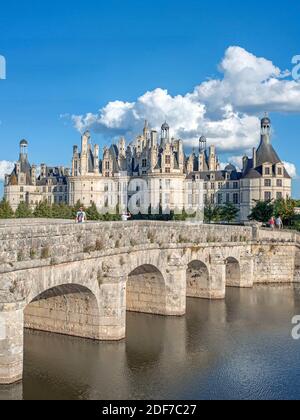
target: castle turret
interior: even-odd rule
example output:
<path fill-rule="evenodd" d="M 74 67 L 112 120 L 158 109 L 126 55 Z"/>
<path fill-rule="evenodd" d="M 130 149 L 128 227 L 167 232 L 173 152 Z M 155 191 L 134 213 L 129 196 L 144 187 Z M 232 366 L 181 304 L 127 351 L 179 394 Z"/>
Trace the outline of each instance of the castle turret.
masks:
<path fill-rule="evenodd" d="M 162 146 L 163 146 L 168 143 L 169 143 L 170 139 L 170 128 L 167 122 L 166 122 L 162 125 L 161 130 L 161 142 Z"/>
<path fill-rule="evenodd" d="M 80 161 L 81 175 L 83 176 L 87 174 L 88 172 L 88 157 L 89 147 L 90 133 L 91 132 L 87 131 L 82 135 L 81 148 L 81 163 Z"/>

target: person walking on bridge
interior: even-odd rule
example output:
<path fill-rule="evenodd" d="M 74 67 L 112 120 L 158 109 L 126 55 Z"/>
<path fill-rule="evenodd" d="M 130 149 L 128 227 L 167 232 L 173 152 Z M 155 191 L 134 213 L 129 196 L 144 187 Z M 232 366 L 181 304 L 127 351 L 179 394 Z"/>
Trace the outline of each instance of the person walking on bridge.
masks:
<path fill-rule="evenodd" d="M 80 208 L 76 215 L 76 223 L 81 224 L 85 223 L 87 219 L 86 213 L 83 208 L 84 207 L 80 207 Z"/>
<path fill-rule="evenodd" d="M 282 230 L 283 228 L 283 222 L 281 216 L 279 215 L 276 219 L 276 225 L 277 229 Z"/>

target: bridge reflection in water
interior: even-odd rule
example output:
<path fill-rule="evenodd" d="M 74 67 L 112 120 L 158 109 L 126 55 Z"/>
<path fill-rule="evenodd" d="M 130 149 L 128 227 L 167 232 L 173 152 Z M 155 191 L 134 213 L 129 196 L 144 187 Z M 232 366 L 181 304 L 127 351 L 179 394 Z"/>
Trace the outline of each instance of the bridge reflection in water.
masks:
<path fill-rule="evenodd" d="M 187 299 L 187 317 L 169 317 L 132 313 L 127 314 L 127 337 L 124 341 L 109 343 L 99 343 L 88 340 L 34 331 L 25 331 L 25 356 L 23 390 L 21 384 L 0 389 L 0 398 L 19 399 L 23 395 L 24 399 L 126 399 L 222 398 L 300 398 L 299 370 L 300 362 L 299 343 L 291 339 L 291 318 L 300 311 L 300 291 L 292 286 L 255 286 L 254 289 L 228 289 L 225 301 Z"/>

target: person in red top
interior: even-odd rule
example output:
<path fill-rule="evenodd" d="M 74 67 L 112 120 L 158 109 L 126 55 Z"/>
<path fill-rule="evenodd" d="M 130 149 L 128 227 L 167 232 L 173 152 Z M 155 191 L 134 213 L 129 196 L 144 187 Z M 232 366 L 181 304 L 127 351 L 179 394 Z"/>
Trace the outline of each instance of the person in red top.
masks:
<path fill-rule="evenodd" d="M 274 217 L 273 215 L 269 222 L 269 225 L 273 231 L 275 228 L 275 226 L 276 222 Z"/>

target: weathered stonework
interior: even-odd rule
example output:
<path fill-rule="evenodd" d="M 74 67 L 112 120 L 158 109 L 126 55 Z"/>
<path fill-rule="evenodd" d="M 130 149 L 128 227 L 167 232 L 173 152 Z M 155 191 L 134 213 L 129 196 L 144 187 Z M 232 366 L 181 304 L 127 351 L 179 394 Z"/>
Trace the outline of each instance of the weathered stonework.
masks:
<path fill-rule="evenodd" d="M 273 232 L 253 227 L 205 225 L 186 223 L 142 222 L 126 223 L 90 223 L 79 225 L 63 221 L 26 221 L 0 222 L 0 338 L 0 383 L 6 384 L 16 382 L 22 378 L 23 360 L 23 327 L 99 340 L 122 340 L 126 334 L 126 311 L 142 312 L 168 316 L 183 316 L 186 310 L 186 297 L 213 299 L 224 299 L 226 294 L 226 287 L 251 287 L 256 283 L 291 283 L 300 281 L 300 236 L 293 232 Z"/>

